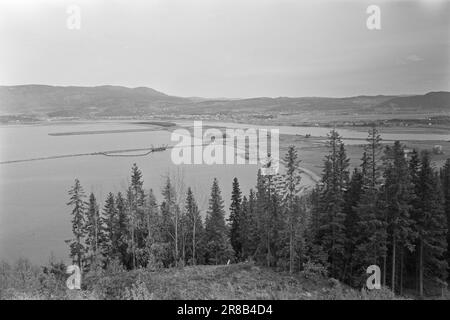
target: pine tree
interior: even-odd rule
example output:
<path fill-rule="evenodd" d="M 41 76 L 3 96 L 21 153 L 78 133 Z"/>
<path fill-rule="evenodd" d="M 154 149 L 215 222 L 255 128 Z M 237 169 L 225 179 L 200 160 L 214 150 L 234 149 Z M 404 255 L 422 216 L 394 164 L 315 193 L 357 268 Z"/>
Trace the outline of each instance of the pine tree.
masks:
<path fill-rule="evenodd" d="M 243 251 L 244 253 L 244 257 L 249 257 L 252 259 L 254 259 L 258 249 L 260 241 L 260 222 L 257 215 L 257 206 L 256 201 L 257 201 L 255 192 L 251 189 L 249 192 L 248 202 L 246 206 L 245 205 L 246 211 L 245 215 L 246 219 L 245 228 L 241 228 L 241 235 L 242 241 L 244 245 Z"/>
<path fill-rule="evenodd" d="M 279 190 L 281 194 L 283 206 L 285 210 L 289 248 L 289 270 L 291 274 L 294 272 L 294 265 L 296 258 L 295 252 L 296 252 L 295 244 L 298 233 L 297 233 L 299 217 L 299 206 L 297 206 L 298 196 L 300 192 L 301 171 L 299 165 L 300 161 L 296 150 L 294 146 L 289 146 L 288 150 L 283 160 L 286 168 L 286 172 L 280 176 L 280 181 Z"/>
<path fill-rule="evenodd" d="M 321 223 L 324 218 L 321 209 L 321 204 L 320 202 L 322 186 L 321 184 L 317 184 L 312 190 L 308 197 L 309 207 L 309 212 L 306 223 L 308 227 L 307 226 L 305 234 L 306 248 L 306 258 L 307 262 L 311 263 L 315 263 L 320 265 L 328 269 L 329 265 L 328 260 L 328 254 L 325 250 L 322 245 L 321 233 L 322 233 L 321 227 L 322 227 Z"/>
<path fill-rule="evenodd" d="M 162 190 L 163 200 L 161 207 L 162 220 L 163 242 L 167 244 L 171 249 L 171 254 L 167 256 L 170 258 L 164 264 L 173 264 L 177 265 L 179 260 L 179 250 L 178 246 L 179 240 L 180 215 L 180 211 L 176 203 L 176 193 L 174 187 L 171 182 L 170 177 L 167 177 L 166 182 Z"/>
<path fill-rule="evenodd" d="M 358 239 L 355 252 L 355 260 L 357 264 L 356 277 L 362 280 L 365 276 L 366 268 L 371 265 L 383 263 L 383 277 L 385 277 L 387 268 L 387 253 L 386 249 L 387 241 L 386 224 L 387 217 L 381 208 L 383 203 L 379 196 L 379 192 L 382 181 L 381 180 L 382 169 L 381 164 L 381 139 L 376 128 L 372 127 L 369 131 L 369 133 L 363 155 L 361 173 L 362 171 L 362 193 L 359 201 L 355 209 L 360 218 L 357 229 Z M 385 278 L 383 278 L 383 285 L 385 282 Z"/>
<path fill-rule="evenodd" d="M 147 259 L 155 263 L 152 251 L 152 245 L 158 240 L 159 224 L 158 205 L 154 193 L 152 189 L 150 189 L 147 197 L 146 198 L 145 207 L 146 227 L 147 231 L 145 235 L 145 245 L 147 249 Z"/>
<path fill-rule="evenodd" d="M 353 275 L 355 266 L 354 255 L 359 237 L 357 228 L 360 218 L 355 208 L 359 202 L 362 192 L 362 180 L 363 174 L 359 168 L 355 168 L 350 178 L 349 186 L 344 195 L 344 201 L 345 223 L 344 221 L 346 236 L 345 256 L 344 277 L 345 281 L 352 285 L 356 285 Z"/>
<path fill-rule="evenodd" d="M 400 292 L 402 292 L 403 284 L 405 250 L 412 252 L 414 249 L 414 241 L 415 235 L 412 228 L 413 222 L 411 215 L 411 203 L 414 196 L 414 186 L 411 181 L 409 167 L 404 155 L 404 147 L 397 140 L 392 147 L 387 147 L 385 151 L 385 165 L 384 178 L 385 182 L 382 193 L 386 195 L 385 200 L 385 209 L 388 217 L 387 221 L 391 240 L 391 261 L 392 265 L 391 276 L 391 290 L 395 292 L 396 288 L 397 260 L 397 250 L 400 254 Z"/>
<path fill-rule="evenodd" d="M 448 158 L 445 163 L 441 171 L 441 176 L 442 190 L 444 202 L 444 209 L 447 220 L 447 244 L 450 244 L 450 158 Z M 450 251 L 448 248 L 447 250 L 447 263 L 450 268 Z"/>
<path fill-rule="evenodd" d="M 130 258 L 128 252 L 129 225 L 129 220 L 128 218 L 126 201 L 121 192 L 118 192 L 116 198 L 117 222 L 117 242 L 118 240 L 117 250 L 121 263 L 131 269 L 131 263 Z"/>
<path fill-rule="evenodd" d="M 240 231 L 242 219 L 242 204 L 241 191 L 239 185 L 238 179 L 235 177 L 233 180 L 231 200 L 230 210 L 230 214 L 228 220 L 230 224 L 230 238 L 231 244 L 236 256 L 236 259 L 239 260 L 242 258 L 242 245 L 240 237 Z"/>
<path fill-rule="evenodd" d="M 433 170 L 428 152 L 423 152 L 421 159 L 420 170 L 418 184 L 415 185 L 415 192 L 418 200 L 416 210 L 414 215 L 416 232 L 418 237 L 417 245 L 418 251 L 418 269 L 419 295 L 423 297 L 425 280 L 431 280 L 432 282 L 439 281 L 443 282 L 447 277 L 447 262 L 445 258 L 445 253 L 447 249 L 447 221 L 442 203 L 442 194 L 437 176 Z"/>
<path fill-rule="evenodd" d="M 263 175 L 261 170 L 258 170 L 256 191 L 256 209 L 259 222 L 259 228 L 261 235 L 258 250 L 258 260 L 262 261 L 264 259 L 268 267 L 276 265 L 278 259 L 279 249 L 281 249 L 281 243 L 282 231 L 283 217 L 281 207 L 281 199 L 277 189 L 278 181 L 278 175 L 270 170 L 265 170 L 265 175 Z M 270 163 L 271 158 L 269 153 L 267 162 Z"/>
<path fill-rule="evenodd" d="M 240 225 L 238 239 L 241 245 L 242 251 L 241 256 L 243 261 L 248 258 L 250 250 L 249 241 L 250 243 L 249 227 L 250 219 L 249 206 L 249 202 L 247 196 L 243 195 L 241 206 Z"/>
<path fill-rule="evenodd" d="M 87 214 L 87 220 L 86 227 L 87 233 L 85 242 L 88 251 L 90 267 L 93 268 L 100 265 L 101 259 L 102 258 L 101 251 L 102 244 L 104 239 L 102 221 L 99 211 L 99 207 L 96 200 L 95 195 L 92 193 L 90 193 Z"/>
<path fill-rule="evenodd" d="M 127 215 L 128 227 L 129 231 L 127 233 L 128 236 L 127 243 L 128 254 L 130 255 L 131 263 L 131 268 L 134 269 L 137 267 L 136 255 L 137 247 L 136 240 L 137 220 L 138 222 L 136 211 L 135 200 L 132 187 L 130 185 L 127 190 L 126 197 L 126 211 Z"/>
<path fill-rule="evenodd" d="M 145 195 L 143 187 L 143 176 L 141 171 L 137 166 L 135 162 L 132 167 L 131 180 L 131 186 L 133 194 L 135 201 L 134 205 L 139 208 L 143 206 L 144 204 L 145 199 Z"/>
<path fill-rule="evenodd" d="M 227 235 L 227 229 L 224 216 L 225 216 L 224 207 L 220 189 L 218 184 L 218 180 L 215 178 L 212 185 L 211 192 L 205 225 L 205 234 L 207 249 L 207 262 L 215 264 L 221 264 L 226 263 L 228 259 L 232 258 L 233 254 L 234 254 Z"/>
<path fill-rule="evenodd" d="M 147 219 L 144 208 L 145 200 L 145 193 L 143 187 L 143 176 L 141 171 L 135 163 L 132 166 L 130 190 L 131 194 L 129 196 L 130 204 L 129 202 L 130 213 L 132 217 L 133 227 L 133 253 L 136 266 L 143 266 L 146 262 L 146 256 L 147 252 L 146 247 L 146 239 L 145 237 L 148 231 L 147 224 Z"/>
<path fill-rule="evenodd" d="M 382 149 L 381 142 L 382 140 L 378 131 L 374 124 L 369 130 L 368 134 L 367 143 L 364 148 L 365 157 L 366 165 L 366 171 L 364 177 L 366 179 L 365 183 L 368 188 L 375 190 L 380 186 L 380 180 L 382 172 L 380 164 L 381 160 L 381 155 Z"/>
<path fill-rule="evenodd" d="M 257 230 L 258 235 L 257 240 L 257 247 L 253 255 L 258 262 L 266 261 L 266 264 L 269 264 L 270 250 L 270 227 L 269 198 L 268 189 L 266 185 L 266 180 L 262 174 L 261 175 L 261 170 L 258 170 L 257 175 L 257 180 L 255 198 L 255 215 L 257 219 Z"/>
<path fill-rule="evenodd" d="M 86 196 L 82 187 L 79 180 L 75 178 L 75 183 L 68 193 L 70 197 L 70 201 L 66 204 L 73 207 L 72 212 L 72 231 L 74 239 L 66 241 L 70 247 L 70 256 L 74 263 L 75 261 L 81 270 L 83 267 L 82 263 L 84 259 L 86 253 L 86 249 L 83 244 L 84 238 L 86 234 L 86 229 L 85 225 L 86 221 L 85 217 L 86 213 L 86 207 L 87 205 L 85 201 Z"/>
<path fill-rule="evenodd" d="M 192 265 L 196 265 L 198 260 L 198 256 L 202 256 L 204 254 L 201 249 L 199 255 L 199 244 L 202 240 L 203 235 L 204 231 L 203 225 L 198 207 L 192 191 L 190 186 L 187 191 L 187 194 L 185 202 L 185 215 L 187 219 L 186 224 L 186 234 L 187 260 L 191 260 Z"/>
<path fill-rule="evenodd" d="M 110 192 L 107 197 L 105 203 L 103 210 L 102 225 L 104 225 L 104 229 L 105 239 L 102 246 L 102 252 L 105 257 L 107 257 L 107 260 L 112 260 L 118 256 L 119 240 L 120 235 L 118 230 L 119 224 L 118 212 L 116 207 L 114 195 Z"/>
<path fill-rule="evenodd" d="M 344 259 L 346 239 L 345 226 L 344 197 L 344 193 L 347 187 L 349 175 L 348 170 L 349 161 L 346 155 L 345 149 L 340 136 L 335 130 L 332 130 L 328 137 L 329 154 L 325 156 L 324 165 L 324 170 L 320 195 L 320 226 L 317 235 L 317 242 L 322 245 L 324 252 L 327 254 L 330 267 L 330 272 L 333 277 L 339 279 L 343 278 Z"/>

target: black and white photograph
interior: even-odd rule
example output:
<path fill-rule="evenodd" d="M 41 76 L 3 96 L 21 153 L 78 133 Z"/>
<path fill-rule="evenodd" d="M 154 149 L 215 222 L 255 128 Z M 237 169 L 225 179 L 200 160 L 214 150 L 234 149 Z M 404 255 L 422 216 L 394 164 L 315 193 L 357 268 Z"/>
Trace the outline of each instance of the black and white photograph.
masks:
<path fill-rule="evenodd" d="M 274 300 L 289 300 L 300 307 L 303 300 L 450 300 L 450 43 L 450 0 L 0 0 L 0 300 L 156 300 L 175 303 L 166 309 L 168 316 L 201 318 L 252 317 L 269 320 L 283 309 Z"/>

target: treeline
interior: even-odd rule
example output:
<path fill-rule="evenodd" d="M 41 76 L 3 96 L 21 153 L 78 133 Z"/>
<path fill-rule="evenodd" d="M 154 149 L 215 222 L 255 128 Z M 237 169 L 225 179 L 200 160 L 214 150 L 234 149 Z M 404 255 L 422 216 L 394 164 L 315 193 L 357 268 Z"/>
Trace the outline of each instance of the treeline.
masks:
<path fill-rule="evenodd" d="M 202 264 L 216 264 L 252 260 L 259 264 L 293 273 L 307 269 L 322 273 L 355 287 L 363 286 L 368 276 L 366 272 L 367 267 L 376 264 L 382 269 L 382 284 L 401 294 L 405 289 L 414 290 L 420 295 L 433 294 L 435 290 L 446 286 L 449 255 L 447 249 L 450 214 L 450 158 L 440 170 L 433 167 L 429 153 L 408 152 L 400 142 L 384 146 L 375 127 L 369 131 L 360 166 L 351 170 L 344 143 L 338 133 L 332 129 L 328 138 L 329 151 L 324 160 L 322 179 L 311 191 L 305 192 L 300 184 L 301 176 L 300 160 L 295 148 L 291 146 L 283 160 L 284 168 L 280 174 L 265 175 L 258 171 L 256 187 L 243 196 L 238 179 L 234 177 L 228 220 L 226 215 L 218 180 L 213 181 L 206 216 L 203 220 L 191 187 L 184 191 L 168 176 L 162 189 L 162 201 L 157 203 L 153 190 L 144 191 L 142 173 L 136 165 L 132 166 L 131 180 L 126 191 L 115 194 L 109 193 L 102 208 L 98 204 L 94 194 L 86 195 L 77 179 L 69 192 L 72 211 L 73 239 L 69 240 L 71 258 L 85 271 L 106 267 L 114 261 L 129 269 L 142 268 L 158 268 Z"/>

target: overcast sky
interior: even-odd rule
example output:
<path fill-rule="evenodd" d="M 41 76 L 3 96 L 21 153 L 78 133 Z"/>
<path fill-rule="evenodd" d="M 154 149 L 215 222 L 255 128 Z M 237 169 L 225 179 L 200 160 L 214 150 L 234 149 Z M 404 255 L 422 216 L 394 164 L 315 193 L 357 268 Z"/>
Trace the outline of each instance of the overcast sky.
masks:
<path fill-rule="evenodd" d="M 59 1 L 52 0 L 0 0 L 0 85 L 29 84 L 76 85 L 91 86 L 109 84 L 133 87 L 147 86 L 172 95 L 214 97 L 293 96 L 345 96 L 365 94 L 404 94 L 443 90 L 450 90 L 450 1 L 430 0 L 403 1 L 359 0 L 350 1 L 294 0 L 120 0 Z M 368 30 L 366 26 L 366 9 L 371 3 L 381 7 L 381 30 Z M 81 12 L 81 30 L 67 29 L 67 7 L 71 4 L 79 5 Z"/>

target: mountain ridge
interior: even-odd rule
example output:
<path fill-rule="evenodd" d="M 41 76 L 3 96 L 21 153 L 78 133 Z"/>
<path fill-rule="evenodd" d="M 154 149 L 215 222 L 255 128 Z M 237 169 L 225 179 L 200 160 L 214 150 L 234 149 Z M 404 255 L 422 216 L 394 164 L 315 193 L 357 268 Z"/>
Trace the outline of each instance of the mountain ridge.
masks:
<path fill-rule="evenodd" d="M 50 117 L 77 116 L 121 116 L 175 113 L 190 114 L 244 112 L 284 112 L 290 113 L 310 111 L 324 112 L 329 111 L 355 112 L 360 111 L 388 112 L 419 109 L 424 109 L 435 112 L 450 111 L 450 92 L 444 91 L 435 91 L 420 95 L 362 95 L 346 97 L 257 97 L 237 99 L 233 98 L 222 98 L 180 97 L 167 94 L 152 88 L 140 86 L 132 88 L 114 85 L 104 85 L 88 87 L 84 86 L 57 86 L 37 84 L 28 85 L 0 86 L 0 114 L 35 114 L 46 115 Z"/>

